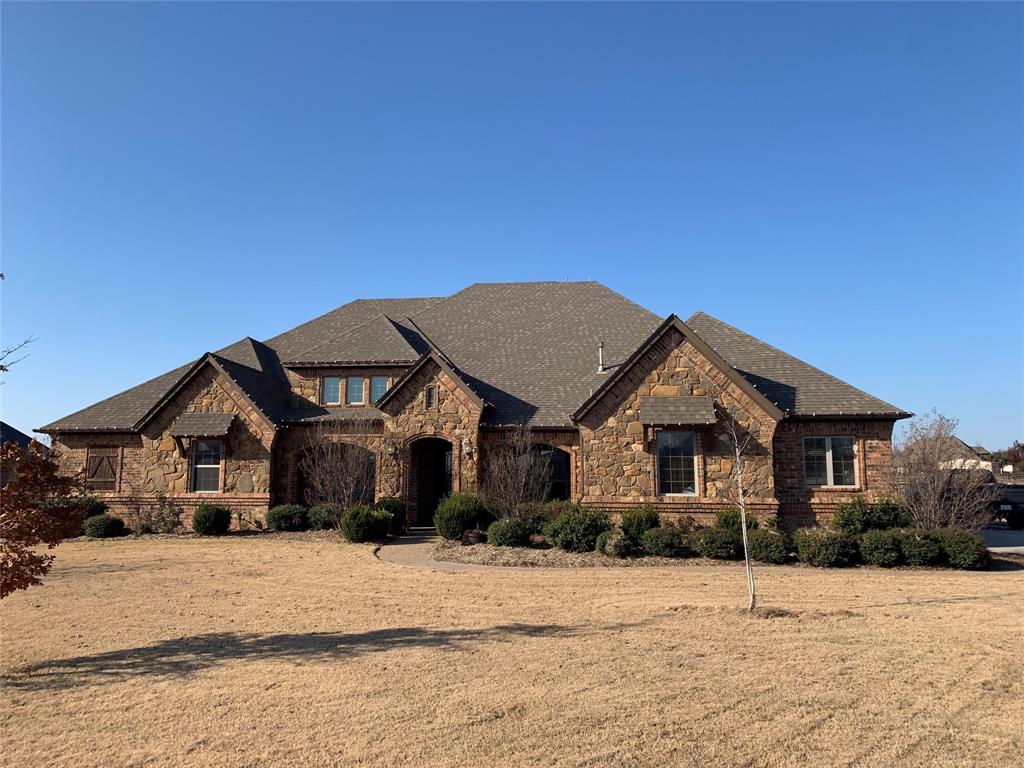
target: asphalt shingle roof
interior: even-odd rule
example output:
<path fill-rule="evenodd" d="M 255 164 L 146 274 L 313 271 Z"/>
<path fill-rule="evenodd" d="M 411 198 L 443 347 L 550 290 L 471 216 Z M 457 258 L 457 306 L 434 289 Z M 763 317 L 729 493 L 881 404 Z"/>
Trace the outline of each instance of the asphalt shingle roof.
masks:
<path fill-rule="evenodd" d="M 330 418 L 333 412 L 313 405 L 294 408 L 284 365 L 296 360 L 307 364 L 412 364 L 430 350 L 445 360 L 468 388 L 487 404 L 483 421 L 494 426 L 521 423 L 552 427 L 571 426 L 571 415 L 608 380 L 608 373 L 598 373 L 598 343 L 603 342 L 606 367 L 613 372 L 662 324 L 661 318 L 596 282 L 477 283 L 447 298 L 357 300 L 263 342 L 247 338 L 47 425 L 42 431 L 132 431 L 205 358 L 217 365 L 274 424 Z M 793 415 L 907 415 L 898 409 L 702 312 L 687 321 L 691 329 L 779 408 Z M 382 418 L 379 410 L 369 407 L 363 417 Z"/>
<path fill-rule="evenodd" d="M 213 437 L 226 435 L 234 418 L 234 413 L 215 413 L 211 412 L 197 413 L 190 412 L 179 415 L 168 431 L 169 435 L 177 437 Z"/>
<path fill-rule="evenodd" d="M 910 415 L 895 406 L 866 393 L 827 373 L 703 312 L 698 312 L 687 321 L 687 325 L 755 387 L 782 410 L 794 416 Z"/>

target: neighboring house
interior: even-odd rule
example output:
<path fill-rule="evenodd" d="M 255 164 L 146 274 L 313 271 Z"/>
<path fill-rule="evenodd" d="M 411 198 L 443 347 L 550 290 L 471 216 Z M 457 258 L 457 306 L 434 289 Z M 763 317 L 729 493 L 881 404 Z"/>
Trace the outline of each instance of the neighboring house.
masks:
<path fill-rule="evenodd" d="M 944 453 L 951 458 L 940 463 L 940 468 L 945 469 L 974 469 L 992 472 L 993 468 L 992 454 L 982 446 L 971 446 L 956 436 L 949 438 L 949 444 Z"/>
<path fill-rule="evenodd" d="M 0 421 L 0 444 L 13 443 L 19 446 L 22 451 L 27 451 L 30 445 L 34 442 L 34 438 L 26 434 L 4 422 Z M 0 487 L 5 486 L 9 480 L 13 479 L 6 466 L 0 466 Z"/>
<path fill-rule="evenodd" d="M 272 504 L 304 501 L 299 457 L 310 431 L 326 421 L 341 439 L 366 447 L 375 456 L 375 495 L 405 497 L 411 524 L 430 524 L 438 500 L 449 491 L 479 491 L 482 461 L 511 425 L 529 424 L 552 464 L 553 494 L 614 511 L 649 502 L 667 514 L 705 516 L 734 503 L 733 449 L 723 441 L 723 420 L 735 418 L 754 438 L 744 460 L 751 507 L 761 517 L 778 512 L 786 525 L 808 524 L 857 492 L 876 499 L 886 492 L 892 467 L 892 424 L 911 415 L 702 312 L 683 322 L 674 315 L 662 319 L 596 282 L 476 284 L 446 298 L 357 300 L 264 342 L 247 338 L 44 427 L 68 471 L 85 472 L 87 485 L 119 514 L 129 514 L 161 493 L 175 496 L 186 509 L 206 500 L 259 516 Z"/>

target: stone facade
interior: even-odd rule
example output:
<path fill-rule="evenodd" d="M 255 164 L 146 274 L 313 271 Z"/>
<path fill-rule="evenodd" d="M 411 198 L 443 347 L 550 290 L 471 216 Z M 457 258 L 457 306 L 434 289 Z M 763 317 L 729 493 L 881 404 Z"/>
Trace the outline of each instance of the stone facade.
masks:
<path fill-rule="evenodd" d="M 563 450 L 569 457 L 571 499 L 614 512 L 649 502 L 670 518 L 686 514 L 707 523 L 716 510 L 735 504 L 734 454 L 722 425 L 727 413 L 752 438 L 743 459 L 749 506 L 760 518 L 777 512 L 786 527 L 829 522 L 836 505 L 861 492 L 873 501 L 887 495 L 892 465 L 892 420 L 775 420 L 758 401 L 717 367 L 676 328 L 670 328 L 643 353 L 581 418 L 578 428 L 541 429 L 536 441 Z M 118 448 L 116 490 L 94 492 L 131 525 L 141 508 L 155 504 L 158 493 L 173 498 L 189 514 L 200 501 L 233 508 L 242 524 L 258 524 L 271 504 L 302 501 L 298 457 L 316 422 L 274 427 L 215 366 L 206 365 L 143 426 L 141 433 L 63 433 L 55 435 L 54 448 L 68 474 L 84 472 L 89 446 Z M 484 405 L 436 360 L 430 359 L 396 392 L 368 419 L 342 405 L 328 410 L 331 438 L 359 444 L 376 454 L 376 497 L 405 497 L 411 520 L 416 520 L 417 476 L 413 466 L 415 444 L 423 438 L 440 438 L 451 446 L 451 490 L 479 491 L 481 461 L 501 437 L 501 429 L 481 426 Z M 640 397 L 712 396 L 718 418 L 712 426 L 678 428 L 694 432 L 696 444 L 696 493 L 683 496 L 658 496 L 655 438 L 659 426 L 644 424 L 640 417 Z M 224 441 L 221 493 L 195 493 L 190 486 L 191 448 L 189 438 L 173 439 L 167 432 L 178 416 L 187 412 L 231 413 L 236 416 Z M 858 483 L 857 489 L 807 489 L 803 474 L 803 436 L 854 436 Z M 403 374 L 402 367 L 357 369 L 306 369 L 288 372 L 296 405 L 319 404 L 321 377 L 352 374 L 367 377 L 384 374 L 393 382 Z M 426 403 L 428 386 L 432 393 L 433 404 Z"/>
<path fill-rule="evenodd" d="M 198 372 L 143 428 L 141 434 L 109 433 L 60 434 L 53 443 L 64 472 L 84 476 L 89 447 L 117 447 L 119 451 L 116 490 L 92 492 L 110 506 L 112 513 L 122 517 L 130 524 L 134 523 L 140 508 L 154 505 L 158 493 L 173 498 L 185 511 L 183 523 L 188 526 L 191 513 L 200 502 L 214 502 L 239 513 L 238 520 L 261 521 L 270 501 L 271 453 L 276 432 L 269 424 L 221 374 L 209 365 Z M 187 412 L 233 413 L 235 418 L 224 440 L 220 493 L 195 493 L 191 487 L 191 442 L 188 438 L 174 439 L 167 432 L 179 414 Z"/>
<path fill-rule="evenodd" d="M 777 512 L 772 463 L 772 441 L 776 425 L 774 420 L 731 380 L 720 371 L 674 328 L 657 341 L 584 417 L 581 427 L 583 454 L 581 501 L 616 512 L 643 503 L 653 504 L 671 517 L 686 514 L 706 522 L 717 509 L 734 505 L 738 494 L 733 476 L 734 452 L 720 420 L 711 427 L 678 427 L 695 433 L 696 447 L 695 475 L 696 492 L 689 496 L 659 496 L 657 490 L 656 461 L 654 443 L 657 427 L 641 423 L 640 397 L 712 396 L 718 412 L 729 414 L 752 439 L 744 455 L 745 480 L 749 507 L 762 517 Z"/>

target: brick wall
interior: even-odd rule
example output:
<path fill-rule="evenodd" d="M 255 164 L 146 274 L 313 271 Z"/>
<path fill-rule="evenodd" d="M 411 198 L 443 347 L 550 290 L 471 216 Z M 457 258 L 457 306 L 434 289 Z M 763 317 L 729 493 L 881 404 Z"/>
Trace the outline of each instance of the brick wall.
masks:
<path fill-rule="evenodd" d="M 858 494 L 870 501 L 877 501 L 889 495 L 892 489 L 892 434 L 894 422 L 877 420 L 851 420 L 813 421 L 787 420 L 779 424 L 774 437 L 775 472 L 780 509 L 780 517 L 789 528 L 813 524 L 829 525 L 836 506 Z M 857 488 L 851 489 L 808 488 L 805 483 L 803 456 L 803 438 L 813 436 L 853 436 L 856 464 Z"/>

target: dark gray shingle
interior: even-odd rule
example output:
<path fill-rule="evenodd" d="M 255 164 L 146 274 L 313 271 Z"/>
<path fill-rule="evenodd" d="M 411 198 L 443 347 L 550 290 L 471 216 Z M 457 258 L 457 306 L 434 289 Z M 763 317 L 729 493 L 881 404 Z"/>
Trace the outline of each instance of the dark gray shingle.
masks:
<path fill-rule="evenodd" d="M 715 423 L 716 418 L 711 396 L 679 396 L 677 397 L 641 397 L 639 415 L 643 424 L 652 425 L 707 425 Z"/>
<path fill-rule="evenodd" d="M 227 413 L 182 413 L 175 421 L 170 428 L 168 434 L 175 437 L 215 437 L 227 435 L 235 414 Z"/>

